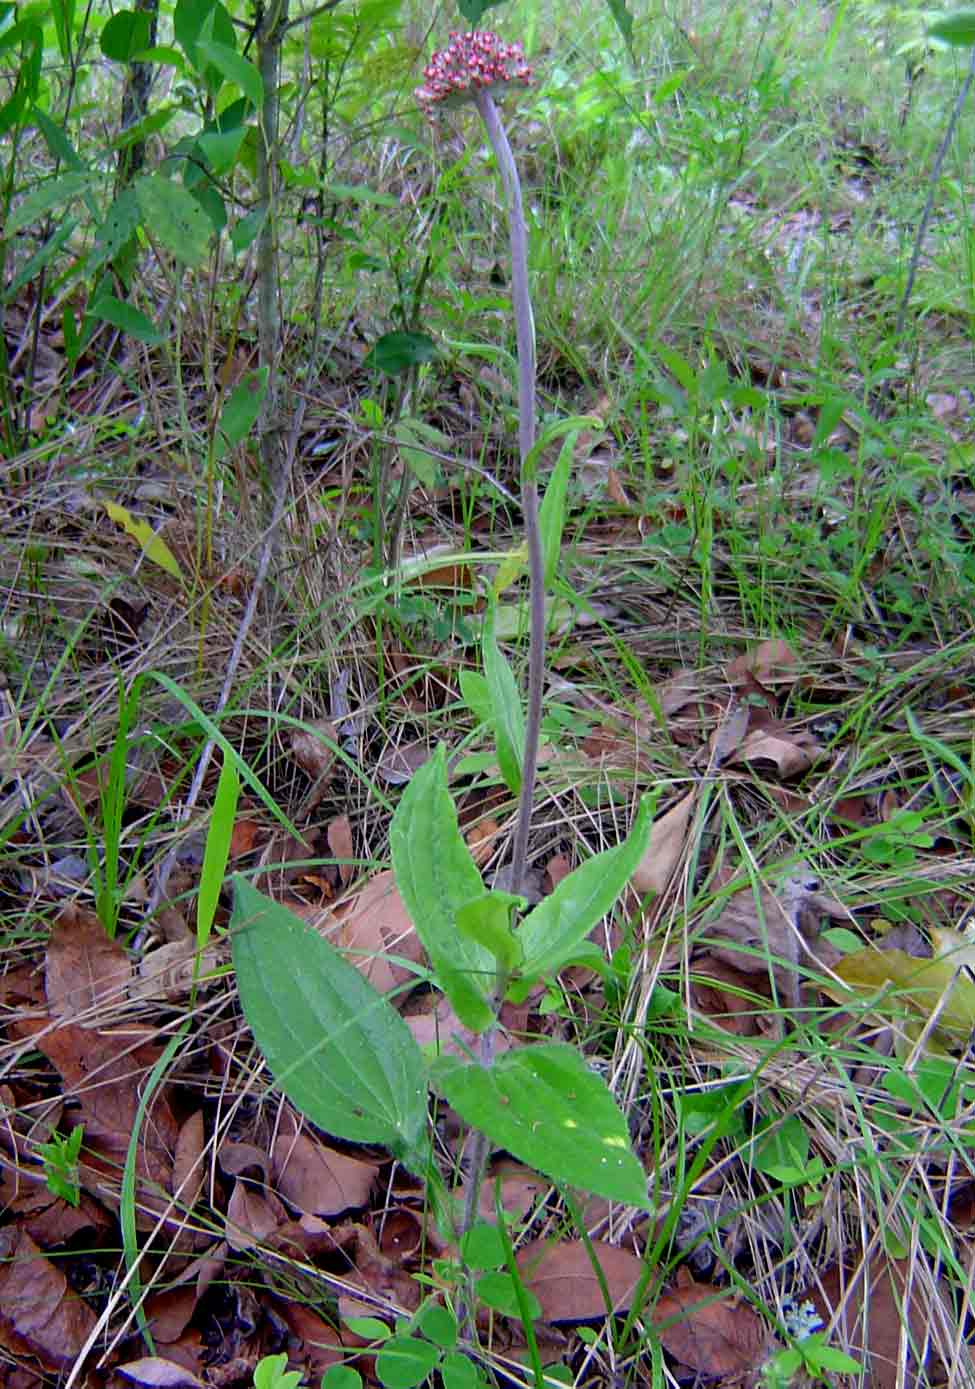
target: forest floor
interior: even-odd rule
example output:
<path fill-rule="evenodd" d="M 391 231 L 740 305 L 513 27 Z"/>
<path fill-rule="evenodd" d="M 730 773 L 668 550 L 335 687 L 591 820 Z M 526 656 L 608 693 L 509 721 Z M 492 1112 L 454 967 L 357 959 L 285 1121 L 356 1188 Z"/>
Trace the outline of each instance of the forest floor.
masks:
<path fill-rule="evenodd" d="M 474 1044 L 424 972 L 424 953 L 390 870 L 389 820 L 409 779 L 444 742 L 461 830 L 488 886 L 502 880 L 516 810 L 486 727 L 461 696 L 461 673 L 480 669 L 482 618 L 493 593 L 498 637 L 523 685 L 526 617 L 506 235 L 498 185 L 464 118 L 407 146 L 399 128 L 341 175 L 356 187 L 323 310 L 328 359 L 309 373 L 309 273 L 298 212 L 286 260 L 283 389 L 296 429 L 288 502 L 253 625 L 243 621 L 266 533 L 267 491 L 247 440 L 214 461 L 213 422 L 256 363 L 254 328 L 216 263 L 183 298 L 172 344 L 82 355 L 67 381 L 58 317 L 43 322 L 24 447 L 3 461 L 0 938 L 0 1385 L 224 1386 L 280 1384 L 280 1356 L 309 1383 L 384 1385 L 538 1382 L 584 1385 L 796 1384 L 972 1386 L 975 1098 L 975 428 L 970 114 L 960 119 L 913 280 L 908 279 L 930 171 L 965 72 L 943 52 L 911 83 L 871 10 L 834 31 L 829 10 L 763 17 L 729 6 L 659 32 L 645 70 L 634 73 L 608 16 L 534 54 L 540 84 L 511 122 L 527 188 L 542 423 L 579 414 L 560 563 L 550 596 L 542 754 L 530 843 L 532 894 L 542 901 L 576 864 L 626 837 L 640 793 L 657 798 L 651 847 L 616 909 L 592 935 L 612 968 L 570 967 L 502 1014 L 504 1046 L 540 1037 L 573 1043 L 610 1084 L 648 1177 L 650 1213 L 561 1191 L 501 1150 L 493 1154 L 481 1212 L 508 1211 L 520 1288 L 538 1299 L 531 1319 L 483 1286 L 473 1358 L 450 1357 L 457 1326 L 428 1312 L 452 1301 L 459 1257 L 418 1180 L 381 1147 L 340 1142 L 303 1118 L 272 1084 L 241 1010 L 230 960 L 230 890 L 200 906 L 222 754 L 187 816 L 187 791 L 214 730 L 250 771 L 229 830 L 229 867 L 342 948 L 432 1051 Z M 408 324 L 414 291 L 438 355 L 409 376 L 375 371 L 366 353 L 381 335 Z M 463 1133 L 448 1107 L 430 1104 L 443 1170 L 464 1183 Z M 407 1326 L 435 1349 L 427 1366 L 382 1359 L 384 1340 Z M 14 370 L 32 332 L 31 301 L 17 298 L 5 313 Z M 224 672 L 242 633 L 242 657 L 223 705 Z"/>

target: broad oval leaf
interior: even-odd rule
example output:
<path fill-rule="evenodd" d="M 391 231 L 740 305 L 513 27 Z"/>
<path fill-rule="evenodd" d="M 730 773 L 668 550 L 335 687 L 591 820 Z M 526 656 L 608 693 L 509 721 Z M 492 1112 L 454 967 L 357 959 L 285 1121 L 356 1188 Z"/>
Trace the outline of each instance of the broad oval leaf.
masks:
<path fill-rule="evenodd" d="M 393 331 L 380 337 L 365 356 L 363 366 L 377 369 L 390 376 L 396 376 L 412 367 L 431 360 L 436 357 L 436 344 L 427 334 L 420 332 Z"/>
<path fill-rule="evenodd" d="M 131 62 L 135 54 L 146 48 L 150 41 L 150 22 L 148 14 L 132 10 L 118 10 L 105 24 L 100 35 L 100 45 L 102 53 L 112 61 L 123 62 Z"/>
<path fill-rule="evenodd" d="M 136 196 L 143 221 L 164 246 L 180 261 L 191 266 L 199 266 L 206 258 L 213 229 L 211 222 L 199 204 L 185 188 L 159 173 L 138 178 L 135 185 Z"/>
<path fill-rule="evenodd" d="M 482 879 L 458 827 L 456 811 L 447 785 L 444 748 L 441 744 L 434 756 L 414 774 L 398 805 L 390 827 L 391 855 L 397 886 L 441 986 L 462 1024 L 479 1033 L 492 1023 L 494 1014 L 488 1001 L 497 971 L 492 953 L 456 930 L 457 911 L 485 893 Z"/>
<path fill-rule="evenodd" d="M 555 972 L 569 960 L 592 929 L 612 907 L 640 862 L 649 840 L 653 807 L 652 798 L 643 798 L 630 834 L 623 843 L 593 856 L 574 870 L 525 918 L 518 935 L 524 954 L 521 972 L 523 979 L 509 991 L 509 996 L 517 1002 L 525 997 L 532 981 L 541 975 Z"/>
<path fill-rule="evenodd" d="M 274 902 L 237 874 L 232 929 L 233 960 L 243 1012 L 277 1085 L 307 1117 L 331 1134 L 354 1141 L 382 1143 L 398 1156 L 416 1151 L 426 1118 L 427 1078 L 422 1054 L 402 1018 L 342 955 L 282 905 Z"/>
<path fill-rule="evenodd" d="M 975 46 L 975 9 L 968 8 L 955 10 L 936 19 L 928 28 L 928 35 L 941 40 L 953 46 Z"/>
<path fill-rule="evenodd" d="M 627 1123 L 607 1087 L 575 1049 L 560 1042 L 522 1047 L 499 1056 L 489 1069 L 444 1055 L 434 1062 L 432 1073 L 435 1086 L 468 1124 L 483 1131 L 496 1144 L 548 1177 L 630 1205 L 648 1206 L 645 1173 L 630 1148 Z"/>

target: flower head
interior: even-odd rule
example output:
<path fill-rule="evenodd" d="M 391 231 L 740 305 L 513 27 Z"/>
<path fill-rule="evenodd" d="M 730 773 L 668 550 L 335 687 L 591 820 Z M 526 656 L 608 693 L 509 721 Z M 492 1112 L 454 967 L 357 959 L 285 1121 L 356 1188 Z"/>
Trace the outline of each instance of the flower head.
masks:
<path fill-rule="evenodd" d="M 435 53 L 424 70 L 424 84 L 415 91 L 416 100 L 430 116 L 437 105 L 453 105 L 470 100 L 477 91 L 486 90 L 494 94 L 515 82 L 530 83 L 533 71 L 526 61 L 520 42 L 506 43 L 491 31 L 472 31 L 465 33 L 452 33 L 447 47 Z"/>

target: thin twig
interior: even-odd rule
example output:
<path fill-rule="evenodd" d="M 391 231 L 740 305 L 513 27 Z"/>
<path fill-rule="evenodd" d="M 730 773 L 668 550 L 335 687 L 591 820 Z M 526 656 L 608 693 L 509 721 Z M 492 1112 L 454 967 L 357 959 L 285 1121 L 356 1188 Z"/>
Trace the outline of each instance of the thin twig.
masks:
<path fill-rule="evenodd" d="M 903 332 L 905 320 L 919 265 L 928 224 L 932 215 L 937 188 L 941 173 L 959 118 L 975 77 L 975 46 L 972 47 L 969 69 L 958 95 L 930 174 L 927 199 L 917 231 L 910 266 L 895 325 L 895 340 L 899 340 Z"/>

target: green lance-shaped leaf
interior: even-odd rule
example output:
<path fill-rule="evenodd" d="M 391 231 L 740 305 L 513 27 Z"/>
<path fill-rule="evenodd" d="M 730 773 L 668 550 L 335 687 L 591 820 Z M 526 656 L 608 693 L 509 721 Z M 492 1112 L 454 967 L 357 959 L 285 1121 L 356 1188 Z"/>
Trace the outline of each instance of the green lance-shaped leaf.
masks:
<path fill-rule="evenodd" d="M 441 1057 L 432 1065 L 433 1084 L 468 1124 L 485 1132 L 492 1142 L 548 1177 L 611 1199 L 639 1206 L 647 1205 L 645 1174 L 630 1148 L 626 1121 L 604 1082 L 591 1071 L 576 1049 L 557 1042 L 519 1048 L 500 1056 L 489 1069 L 451 1057 Z"/>
<path fill-rule="evenodd" d="M 159 345 L 166 338 L 146 315 L 132 305 L 108 293 L 101 295 L 88 311 L 92 318 L 103 320 L 121 329 L 131 337 L 151 345 Z"/>
<path fill-rule="evenodd" d="M 260 73 L 253 63 L 237 53 L 235 49 L 214 39 L 206 40 L 200 37 L 195 46 L 199 57 L 217 71 L 227 81 L 238 87 L 258 110 L 263 106 L 264 92 Z"/>
<path fill-rule="evenodd" d="M 8 239 L 24 228 L 40 220 L 54 207 L 60 213 L 64 213 L 71 202 L 85 193 L 92 181 L 93 176 L 85 171 L 73 171 L 47 181 L 32 190 L 18 203 L 6 220 L 4 234 Z"/>
<path fill-rule="evenodd" d="M 246 437 L 256 421 L 267 390 L 269 368 L 264 366 L 248 373 L 235 388 L 225 403 L 221 411 L 214 443 L 214 455 L 218 460 Z"/>
<path fill-rule="evenodd" d="M 546 487 L 539 511 L 539 522 L 546 588 L 553 582 L 558 567 L 566 510 L 567 489 L 575 443 L 580 431 L 574 430 L 564 440 L 557 462 Z"/>
<path fill-rule="evenodd" d="M 593 856 L 564 878 L 553 891 L 525 918 L 518 935 L 524 954 L 520 980 L 507 993 L 513 1001 L 523 1001 L 535 980 L 541 975 L 554 973 L 569 961 L 595 925 L 612 907 L 638 865 L 648 846 L 654 802 L 644 797 L 629 836 L 622 844 Z"/>
<path fill-rule="evenodd" d="M 492 712 L 492 721 L 499 766 L 504 780 L 512 794 L 517 796 L 521 789 L 525 726 L 524 714 L 519 690 L 510 666 L 498 645 L 495 629 L 495 605 L 493 599 L 489 603 L 483 626 L 482 655 Z"/>
<path fill-rule="evenodd" d="M 397 886 L 442 988 L 462 1023 L 477 1033 L 489 1026 L 494 1016 L 489 1000 L 496 973 L 495 960 L 489 951 L 457 931 L 457 911 L 484 893 L 483 881 L 459 830 L 456 812 L 447 784 L 444 747 L 440 747 L 432 758 L 413 776 L 397 807 L 390 828 L 391 855 Z"/>
<path fill-rule="evenodd" d="M 277 1085 L 303 1114 L 331 1134 L 354 1141 L 380 1143 L 404 1158 L 417 1152 L 426 1117 L 427 1078 L 422 1053 L 399 1014 L 340 953 L 281 904 L 273 902 L 237 874 L 232 929 L 233 957 L 242 1009 Z"/>

